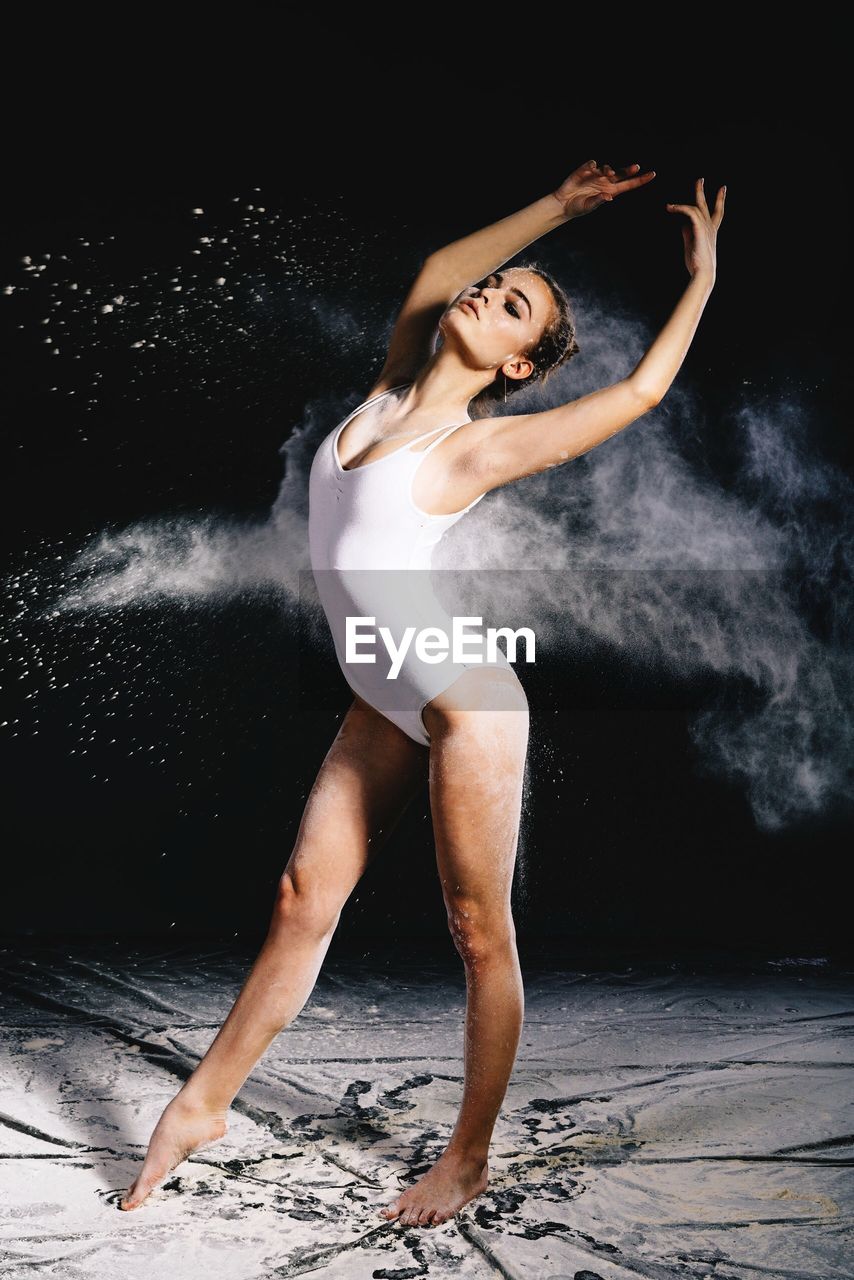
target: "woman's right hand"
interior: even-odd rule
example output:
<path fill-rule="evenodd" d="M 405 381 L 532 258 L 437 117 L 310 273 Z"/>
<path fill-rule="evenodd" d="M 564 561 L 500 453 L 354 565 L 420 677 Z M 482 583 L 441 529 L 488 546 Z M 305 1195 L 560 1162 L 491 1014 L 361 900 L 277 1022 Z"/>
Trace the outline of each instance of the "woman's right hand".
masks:
<path fill-rule="evenodd" d="M 713 282 L 716 275 L 716 238 L 724 213 L 726 186 L 719 187 L 713 212 L 709 212 L 704 191 L 704 178 L 696 180 L 697 204 L 667 203 L 667 212 L 683 212 L 688 216 L 689 222 L 682 225 L 686 267 L 691 277 L 699 274 L 708 276 Z"/>
<path fill-rule="evenodd" d="M 567 220 L 586 214 L 606 202 L 612 202 L 615 196 L 644 185 L 656 177 L 655 170 L 641 174 L 635 172 L 641 168 L 637 162 L 616 172 L 608 163 L 600 167 L 595 160 L 590 160 L 576 168 L 552 194 L 563 207 L 564 215 Z"/>

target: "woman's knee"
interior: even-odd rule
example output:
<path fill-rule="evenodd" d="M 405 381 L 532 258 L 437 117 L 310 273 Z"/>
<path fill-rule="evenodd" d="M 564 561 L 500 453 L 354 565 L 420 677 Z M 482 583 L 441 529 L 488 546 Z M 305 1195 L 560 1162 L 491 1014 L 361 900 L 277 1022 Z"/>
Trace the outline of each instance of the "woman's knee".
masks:
<path fill-rule="evenodd" d="M 476 899 L 455 897 L 447 903 L 447 914 L 448 924 L 455 947 L 467 965 L 480 963 L 515 952 L 516 937 L 515 926 L 509 904 L 498 908 L 483 903 Z"/>
<path fill-rule="evenodd" d="M 285 926 L 291 932 L 297 930 L 307 935 L 320 938 L 332 933 L 337 925 L 343 906 L 338 897 L 325 890 L 315 881 L 286 870 L 280 878 L 274 903 L 272 925 L 276 927 Z"/>

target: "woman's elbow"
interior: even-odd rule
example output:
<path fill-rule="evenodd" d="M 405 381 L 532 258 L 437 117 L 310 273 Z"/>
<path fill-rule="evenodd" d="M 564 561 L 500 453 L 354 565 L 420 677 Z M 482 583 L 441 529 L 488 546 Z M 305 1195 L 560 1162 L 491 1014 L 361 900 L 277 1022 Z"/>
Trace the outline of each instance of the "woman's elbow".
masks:
<path fill-rule="evenodd" d="M 646 412 L 657 406 L 664 397 L 666 389 L 648 381 L 644 382 L 629 379 L 630 386 L 634 396 L 639 403 L 641 412 Z"/>

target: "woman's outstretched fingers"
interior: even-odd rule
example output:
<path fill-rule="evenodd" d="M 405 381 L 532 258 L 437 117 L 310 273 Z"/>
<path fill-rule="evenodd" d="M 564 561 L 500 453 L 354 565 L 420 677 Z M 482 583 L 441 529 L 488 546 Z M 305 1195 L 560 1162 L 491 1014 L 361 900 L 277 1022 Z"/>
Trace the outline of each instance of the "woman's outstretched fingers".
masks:
<path fill-rule="evenodd" d="M 666 204 L 667 211 L 683 212 L 692 216 L 700 215 L 710 219 L 715 230 L 719 227 L 723 217 L 725 205 L 726 186 L 722 184 L 717 193 L 713 214 L 709 211 L 704 188 L 704 179 L 699 177 L 696 181 L 697 203 L 692 205 L 670 202 Z"/>
<path fill-rule="evenodd" d="M 667 203 L 666 208 L 669 211 L 683 212 L 695 218 L 700 212 L 696 205 L 692 205 L 676 203 Z"/>
<path fill-rule="evenodd" d="M 629 190 L 644 185 L 656 177 L 656 171 L 650 170 L 643 173 L 638 173 L 631 177 L 627 177 L 619 183 L 621 190 Z M 640 170 L 640 164 L 634 164 L 625 171 L 627 175 L 633 170 Z"/>
<path fill-rule="evenodd" d="M 575 217 L 588 213 L 605 203 L 611 203 L 616 196 L 646 184 L 656 176 L 655 170 L 641 174 L 637 162 L 618 170 L 606 162 L 600 167 L 595 160 L 590 160 L 578 167 L 552 192 L 564 208 L 567 217 Z"/>
<path fill-rule="evenodd" d="M 687 215 L 688 221 L 681 226 L 685 253 L 685 261 L 689 274 L 693 277 L 699 272 L 713 280 L 716 272 L 716 235 L 723 213 L 723 205 L 725 197 L 725 186 L 719 189 L 715 205 L 714 218 L 709 213 L 704 190 L 704 178 L 698 178 L 695 183 L 697 204 L 688 204 L 669 202 L 665 205 L 667 212 L 680 212 Z"/>

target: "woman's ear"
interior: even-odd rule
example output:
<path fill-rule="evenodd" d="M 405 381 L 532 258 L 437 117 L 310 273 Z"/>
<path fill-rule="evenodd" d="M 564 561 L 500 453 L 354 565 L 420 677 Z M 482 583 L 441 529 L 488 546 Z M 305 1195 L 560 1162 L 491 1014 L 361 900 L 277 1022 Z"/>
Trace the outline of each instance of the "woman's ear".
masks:
<path fill-rule="evenodd" d="M 505 377 L 517 380 L 526 380 L 534 371 L 534 365 L 530 360 L 524 357 L 520 357 L 519 359 L 506 362 L 502 367 Z"/>

